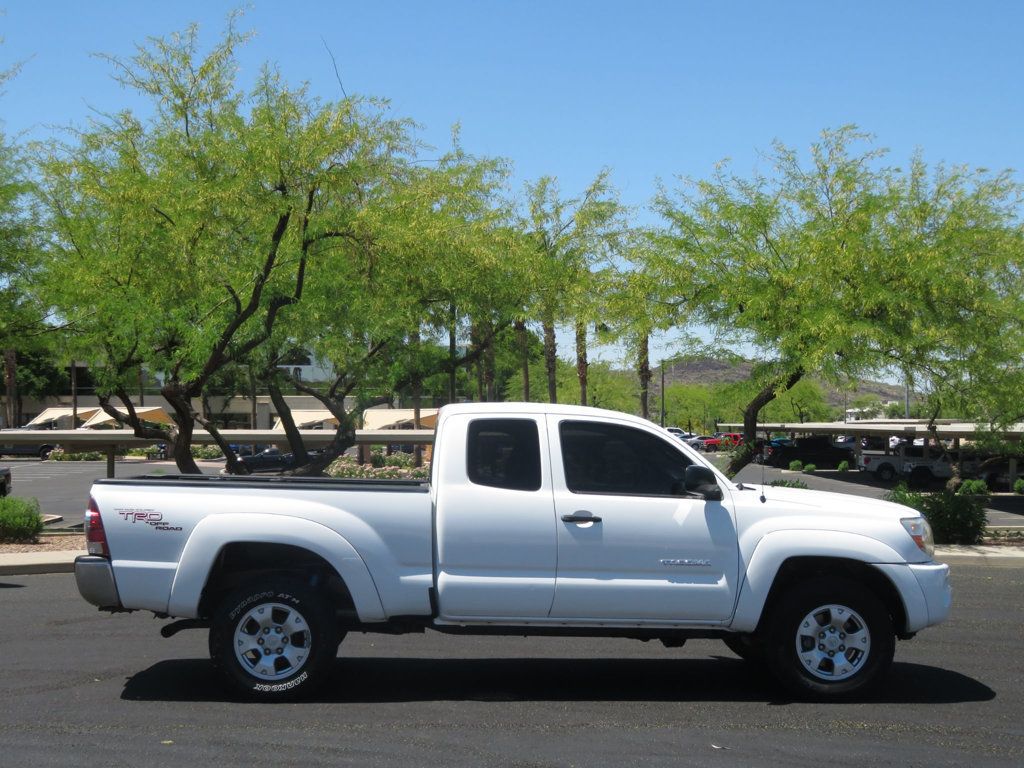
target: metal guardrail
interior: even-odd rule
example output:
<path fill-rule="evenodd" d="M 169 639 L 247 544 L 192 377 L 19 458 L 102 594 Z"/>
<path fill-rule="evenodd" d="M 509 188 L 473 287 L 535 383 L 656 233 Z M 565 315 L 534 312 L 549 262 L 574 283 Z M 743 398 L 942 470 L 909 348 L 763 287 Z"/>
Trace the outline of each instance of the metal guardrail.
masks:
<path fill-rule="evenodd" d="M 66 450 L 75 451 L 91 450 L 105 452 L 107 461 L 107 477 L 113 477 L 116 451 L 118 447 L 135 448 L 161 444 L 160 440 L 136 437 L 131 429 L 17 430 L 0 430 L 0 445 L 17 445 L 34 444 L 58 445 Z M 356 445 L 428 445 L 434 442 L 434 430 L 392 429 L 356 430 Z M 287 449 L 287 438 L 281 430 L 220 430 L 221 436 L 230 444 L 274 444 Z M 334 430 L 298 430 L 307 448 L 326 447 L 335 437 Z M 193 444 L 208 445 L 216 444 L 212 436 L 206 430 L 195 430 L 192 439 Z"/>

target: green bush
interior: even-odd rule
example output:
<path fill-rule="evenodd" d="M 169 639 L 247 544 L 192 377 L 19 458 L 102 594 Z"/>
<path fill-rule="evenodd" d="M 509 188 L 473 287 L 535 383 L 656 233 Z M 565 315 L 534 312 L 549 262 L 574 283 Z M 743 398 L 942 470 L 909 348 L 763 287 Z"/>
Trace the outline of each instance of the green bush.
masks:
<path fill-rule="evenodd" d="M 813 474 L 817 469 L 816 464 L 810 463 L 803 467 L 803 472 L 809 474 Z"/>
<path fill-rule="evenodd" d="M 925 495 L 910 490 L 905 482 L 901 481 L 890 491 L 884 496 L 885 500 L 889 501 L 912 508 L 922 513 L 925 506 Z"/>
<path fill-rule="evenodd" d="M 784 487 L 804 489 L 808 489 L 808 486 L 802 481 L 794 479 L 780 479 L 769 482 L 769 485 L 773 487 Z"/>
<path fill-rule="evenodd" d="M 908 490 L 902 482 L 887 495 L 886 499 L 912 508 L 921 512 L 931 525 L 936 544 L 979 544 L 984 536 L 986 521 L 985 508 L 986 496 L 952 494 L 947 490 L 937 493 L 928 494 L 916 493 Z"/>
<path fill-rule="evenodd" d="M 1019 478 L 1014 482 L 1013 488 L 1014 494 L 1024 494 L 1024 478 Z"/>
<path fill-rule="evenodd" d="M 798 472 L 803 470 L 803 465 L 802 461 L 798 460 L 792 460 L 789 465 L 789 470 Z"/>
<path fill-rule="evenodd" d="M 190 447 L 190 451 L 193 458 L 208 460 L 213 460 L 223 458 L 223 454 L 219 447 L 213 446 L 194 445 Z"/>
<path fill-rule="evenodd" d="M 987 484 L 983 479 L 965 479 L 961 484 L 957 490 L 957 495 L 988 495 L 989 491 Z"/>
<path fill-rule="evenodd" d="M 850 467 L 849 462 L 843 459 L 838 465 L 837 469 L 840 473 L 844 473 L 849 471 Z"/>
<path fill-rule="evenodd" d="M 146 457 L 152 449 L 147 447 L 135 447 L 127 450 L 126 453 L 127 456 L 142 457 Z"/>
<path fill-rule="evenodd" d="M 2 497 L 0 501 L 0 543 L 17 542 L 35 542 L 38 535 L 43 529 L 43 523 L 38 502 L 34 497 L 30 499 L 10 497 Z"/>
<path fill-rule="evenodd" d="M 70 453 L 65 451 L 61 448 L 57 448 L 49 453 L 49 460 L 54 461 L 98 461 L 106 459 L 106 454 L 98 451 L 87 451 Z"/>
<path fill-rule="evenodd" d="M 352 457 L 343 456 L 334 461 L 325 471 L 328 476 L 340 478 L 403 479 L 428 479 L 430 470 L 429 462 L 419 469 L 409 466 L 375 466 L 371 464 L 364 465 L 360 464 Z"/>

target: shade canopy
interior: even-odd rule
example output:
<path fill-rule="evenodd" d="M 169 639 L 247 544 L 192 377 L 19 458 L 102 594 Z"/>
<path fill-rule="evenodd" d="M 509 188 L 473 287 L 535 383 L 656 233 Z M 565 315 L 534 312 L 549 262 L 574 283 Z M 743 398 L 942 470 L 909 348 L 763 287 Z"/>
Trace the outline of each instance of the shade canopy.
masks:
<path fill-rule="evenodd" d="M 146 422 L 171 425 L 173 421 L 168 413 L 162 407 L 136 407 L 135 412 L 141 420 Z M 100 408 L 81 428 L 89 429 L 117 424 L 116 420 Z M 127 408 L 116 408 L 119 413 L 127 415 Z"/>
<path fill-rule="evenodd" d="M 363 428 L 368 430 L 375 429 L 387 429 L 412 428 L 414 417 L 414 409 L 371 408 L 363 411 Z M 431 429 L 436 427 L 438 409 L 434 408 L 420 409 L 420 427 Z"/>
<path fill-rule="evenodd" d="M 48 407 L 32 420 L 26 424 L 27 428 L 34 427 L 41 428 L 54 423 L 63 418 L 71 419 L 75 412 L 75 409 L 71 407 Z M 77 415 L 80 420 L 88 420 L 100 410 L 98 407 L 83 407 L 77 409 Z"/>
<path fill-rule="evenodd" d="M 329 410 L 323 409 L 317 410 L 292 410 L 291 414 L 296 427 L 300 429 L 311 429 L 332 427 L 336 427 L 339 422 Z M 277 416 L 273 428 L 276 431 L 283 431 L 284 427 L 281 418 Z"/>

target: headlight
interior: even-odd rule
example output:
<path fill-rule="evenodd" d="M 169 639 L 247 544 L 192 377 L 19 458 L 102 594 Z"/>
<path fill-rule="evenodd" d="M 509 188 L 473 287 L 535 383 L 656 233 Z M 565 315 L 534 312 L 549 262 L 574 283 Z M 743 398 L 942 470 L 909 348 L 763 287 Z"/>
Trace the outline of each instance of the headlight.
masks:
<path fill-rule="evenodd" d="M 909 518 L 902 518 L 901 523 L 918 547 L 930 557 L 934 555 L 934 541 L 932 531 L 927 521 L 924 517 L 913 517 Z"/>

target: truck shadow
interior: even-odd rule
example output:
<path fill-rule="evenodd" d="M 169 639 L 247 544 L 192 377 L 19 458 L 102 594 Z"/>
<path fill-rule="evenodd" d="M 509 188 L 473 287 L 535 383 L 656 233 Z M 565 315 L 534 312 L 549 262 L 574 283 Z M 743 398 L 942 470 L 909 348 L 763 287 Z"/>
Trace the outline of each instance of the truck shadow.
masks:
<path fill-rule="evenodd" d="M 789 703 L 772 679 L 733 657 L 669 660 L 603 659 L 558 659 L 342 658 L 338 659 L 331 678 L 313 701 L 331 703 L 386 703 L 428 701 L 714 701 Z M 894 663 L 883 688 L 864 701 L 869 703 L 942 704 L 989 701 L 997 694 L 985 684 L 954 671 L 918 664 Z M 206 658 L 162 661 L 128 678 L 121 699 L 140 701 L 225 701 L 231 699 Z"/>

